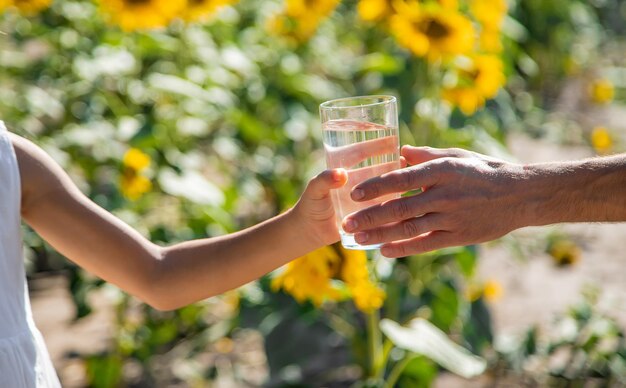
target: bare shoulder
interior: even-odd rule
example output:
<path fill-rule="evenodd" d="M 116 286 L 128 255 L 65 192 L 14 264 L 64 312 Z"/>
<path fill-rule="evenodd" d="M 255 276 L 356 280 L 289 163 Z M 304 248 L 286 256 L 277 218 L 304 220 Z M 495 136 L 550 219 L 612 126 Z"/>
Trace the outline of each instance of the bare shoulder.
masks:
<path fill-rule="evenodd" d="M 20 175 L 22 190 L 22 213 L 27 212 L 31 205 L 36 199 L 60 188 L 67 189 L 71 182 L 61 167 L 42 149 L 32 142 L 20 136 L 10 133 L 8 133 L 16 154 Z"/>
<path fill-rule="evenodd" d="M 50 183 L 55 180 L 54 172 L 56 165 L 53 159 L 42 150 L 39 146 L 28 140 L 15 134 L 9 133 L 9 136 L 12 142 L 15 151 L 22 180 L 22 185 L 28 186 L 33 182 L 37 182 L 39 186 L 45 182 Z"/>

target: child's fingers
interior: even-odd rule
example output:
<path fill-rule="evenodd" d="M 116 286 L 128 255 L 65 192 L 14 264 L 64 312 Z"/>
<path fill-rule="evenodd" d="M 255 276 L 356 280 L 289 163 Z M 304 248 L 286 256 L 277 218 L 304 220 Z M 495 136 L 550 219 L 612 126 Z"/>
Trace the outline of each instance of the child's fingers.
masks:
<path fill-rule="evenodd" d="M 321 199 L 327 196 L 329 190 L 341 187 L 347 182 L 347 172 L 343 169 L 332 169 L 330 170 L 326 170 L 319 174 L 309 182 L 306 191 L 310 199 Z"/>
<path fill-rule="evenodd" d="M 406 145 L 401 148 L 401 154 L 406 160 L 410 165 L 414 165 L 426 162 L 435 159 L 439 158 L 453 156 L 457 156 L 450 154 L 452 150 L 448 149 L 441 149 L 423 146 L 417 147 Z"/>
<path fill-rule="evenodd" d="M 398 146 L 397 137 L 389 136 L 373 139 L 347 145 L 338 147 L 326 147 L 327 157 L 332 161 L 341 161 L 342 166 L 354 166 L 367 159 L 375 156 L 395 153 Z"/>

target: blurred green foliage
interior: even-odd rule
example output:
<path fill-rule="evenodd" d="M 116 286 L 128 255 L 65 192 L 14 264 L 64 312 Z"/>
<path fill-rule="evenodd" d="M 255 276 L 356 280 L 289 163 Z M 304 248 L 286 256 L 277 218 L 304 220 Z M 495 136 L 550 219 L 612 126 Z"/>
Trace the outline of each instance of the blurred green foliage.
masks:
<path fill-rule="evenodd" d="M 106 25 L 92 1 L 64 0 L 29 18 L 7 11 L 0 20 L 0 96 L 0 115 L 11 129 L 35 141 L 54 157 L 91 198 L 156 242 L 164 244 L 232 232 L 264 220 L 294 204 L 308 178 L 324 168 L 317 111 L 320 102 L 342 96 L 392 93 L 399 98 L 402 142 L 406 144 L 462 147 L 508 158 L 505 142 L 508 132 L 523 129 L 539 135 L 550 131 L 548 110 L 555 105 L 567 77 L 625 65 L 622 58 L 602 54 L 619 47 L 626 7 L 622 1 L 509 1 L 510 14 L 504 24 L 505 68 L 510 83 L 486 108 L 469 117 L 430 96 L 431 78 L 425 61 L 408 54 L 383 30 L 358 19 L 355 0 L 342 2 L 330 18 L 322 22 L 313 38 L 299 45 L 267 32 L 267 19 L 282 6 L 280 1 L 245 1 L 221 11 L 211 23 L 186 25 L 176 22 L 161 31 L 127 33 Z M 185 384 L 195 386 L 227 376 L 241 386 L 381 386 L 396 365 L 400 365 L 397 387 L 429 386 L 440 370 L 435 363 L 384 343 L 387 364 L 375 366 L 368 358 L 368 320 L 347 301 L 338 306 L 299 305 L 286 295 L 271 293 L 267 278 L 236 291 L 172 312 L 158 312 L 117 291 L 115 340 L 107 354 L 85 356 L 86 372 L 92 386 Z M 464 246 L 391 262 L 377 257 L 374 261 L 388 296 L 380 315 L 402 323 L 416 316 L 426 318 L 476 354 L 489 354 L 493 340 L 489 311 L 482 293 L 469 300 L 464 292 L 476 276 L 477 249 Z M 90 313 L 87 294 L 103 284 L 65 261 L 29 230 L 25 236 L 36 270 L 67 271 L 79 318 Z M 120 185 L 124 173 L 123 158 L 130 146 L 151 156 L 146 174 L 154 188 L 133 202 L 124 197 Z M 607 371 L 623 370 L 623 349 L 599 366 L 599 377 L 615 375 Z M 264 360 L 250 360 L 246 351 L 264 348 Z M 584 372 L 553 371 L 560 378 L 580 378 Z M 593 356 L 595 346 L 576 343 L 577 348 Z M 612 76 L 619 92 L 626 80 Z M 528 341 L 524 357 L 536 352 Z M 131 375 L 123 373 L 129 364 L 135 372 Z"/>
<path fill-rule="evenodd" d="M 558 387 L 576 385 L 621 386 L 626 384 L 626 343 L 624 329 L 615 318 L 608 316 L 598 308 L 601 292 L 596 288 L 586 288 L 580 302 L 570 307 L 563 315 L 558 317 L 550 331 L 543 332 L 532 326 L 522 338 L 516 341 L 505 342 L 500 347 L 503 362 L 498 366 L 524 374 L 529 383 Z"/>

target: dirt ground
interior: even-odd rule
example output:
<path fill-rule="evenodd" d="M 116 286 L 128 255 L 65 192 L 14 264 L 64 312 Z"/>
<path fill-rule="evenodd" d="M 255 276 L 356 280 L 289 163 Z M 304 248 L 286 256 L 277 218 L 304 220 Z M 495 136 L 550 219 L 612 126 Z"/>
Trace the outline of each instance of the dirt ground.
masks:
<path fill-rule="evenodd" d="M 575 224 L 552 227 L 529 228 L 513 233 L 518 241 L 533 241 L 544 238 L 549 231 L 556 228 L 566 233 L 583 248 L 581 261 L 570 267 L 558 268 L 546 253 L 540 252 L 523 260 L 517 259 L 507 243 L 487 244 L 481 247 L 479 273 L 482 278 L 496 280 L 502 285 L 502 297 L 491 305 L 496 335 L 516 335 L 534 324 L 548 325 L 558 313 L 581 299 L 581 289 L 587 285 L 596 285 L 603 291 L 602 309 L 617 317 L 626 328 L 626 230 L 625 224 Z M 92 353 L 106 348 L 111 336 L 111 325 L 112 315 L 109 301 L 103 293 L 93 295 L 97 308 L 94 314 L 77 322 L 72 322 L 73 308 L 62 277 L 48 277 L 31 281 L 31 294 L 34 317 L 47 342 L 53 361 L 65 387 L 80 387 L 84 385 L 84 373 L 77 354 Z M 580 158 L 592 155 L 589 147 L 566 147 L 517 135 L 512 137 L 510 146 L 515 156 L 522 162 L 537 162 Z M 463 382 L 450 376 L 443 376 L 436 385 L 443 387 L 468 386 L 467 382 Z"/>

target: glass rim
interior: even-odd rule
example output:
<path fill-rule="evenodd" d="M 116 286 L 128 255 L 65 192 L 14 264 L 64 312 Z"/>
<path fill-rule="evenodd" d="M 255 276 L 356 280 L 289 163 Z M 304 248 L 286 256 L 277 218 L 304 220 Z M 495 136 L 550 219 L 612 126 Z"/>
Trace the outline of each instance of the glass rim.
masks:
<path fill-rule="evenodd" d="M 364 95 L 360 96 L 355 96 L 339 98 L 326 101 L 320 104 L 320 109 L 349 109 L 367 107 L 372 107 L 385 104 L 398 102 L 397 101 L 396 97 L 391 95 Z M 370 103 L 349 105 L 343 106 L 339 105 L 333 105 L 339 102 L 351 100 L 356 100 L 358 99 L 379 99 L 379 101 L 375 101 Z"/>

